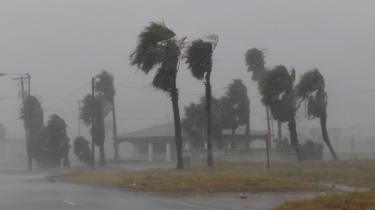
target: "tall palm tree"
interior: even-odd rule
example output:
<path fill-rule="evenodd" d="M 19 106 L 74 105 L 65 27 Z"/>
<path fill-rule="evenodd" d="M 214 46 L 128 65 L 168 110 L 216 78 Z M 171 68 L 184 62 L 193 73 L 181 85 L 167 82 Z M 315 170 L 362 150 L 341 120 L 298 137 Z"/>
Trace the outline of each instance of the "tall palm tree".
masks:
<path fill-rule="evenodd" d="M 240 126 L 245 126 L 245 135 L 248 136 L 250 135 L 250 101 L 248 95 L 246 86 L 243 84 L 242 80 L 238 79 L 234 79 L 232 83 L 231 83 L 226 87 L 226 91 L 225 95 L 221 99 L 221 105 L 223 109 L 223 124 L 224 129 L 231 129 L 234 136 L 236 129 Z"/>
<path fill-rule="evenodd" d="M 297 86 L 297 95 L 306 105 L 307 113 L 310 118 L 320 118 L 321 131 L 323 140 L 329 149 L 331 154 L 335 161 L 339 159 L 330 141 L 327 129 L 327 95 L 325 89 L 325 82 L 324 78 L 321 74 L 318 69 L 313 69 L 303 74 Z"/>
<path fill-rule="evenodd" d="M 105 134 L 104 119 L 103 112 L 102 101 L 96 98 L 92 99 L 94 98 L 90 95 L 87 95 L 83 100 L 83 104 L 81 110 L 80 117 L 84 123 L 85 125 L 90 126 L 91 124 L 91 131 L 90 131 L 93 138 L 94 144 L 99 147 L 100 165 L 105 166 L 106 164 L 105 152 L 104 147 Z M 94 113 L 94 116 L 91 114 Z"/>
<path fill-rule="evenodd" d="M 207 126 L 207 167 L 214 167 L 213 153 L 212 148 L 211 131 L 212 127 L 211 116 L 211 110 L 212 96 L 211 83 L 212 61 L 212 57 L 213 51 L 217 44 L 218 40 L 218 35 L 211 35 L 210 37 L 212 41 L 206 41 L 199 39 L 193 41 L 186 51 L 186 62 L 194 78 L 200 80 L 204 79 L 205 89 L 206 104 Z"/>
<path fill-rule="evenodd" d="M 112 114 L 112 131 L 113 137 L 114 157 L 114 161 L 119 161 L 119 145 L 117 139 L 117 125 L 116 118 L 115 99 L 115 95 L 114 80 L 113 75 L 108 72 L 104 70 L 101 73 L 96 76 L 97 80 L 95 80 L 95 90 L 97 97 L 99 97 L 102 101 L 103 107 L 106 111 L 108 106 Z M 104 118 L 106 117 L 107 113 L 108 112 L 104 112 Z"/>
<path fill-rule="evenodd" d="M 263 104 L 269 107 L 271 111 L 273 117 L 281 122 L 287 122 L 288 124 L 291 142 L 295 149 L 298 161 L 301 161 L 301 157 L 299 149 L 298 137 L 297 133 L 295 116 L 298 107 L 295 95 L 294 83 L 295 79 L 295 72 L 293 69 L 290 73 L 284 66 L 280 65 L 275 67 L 271 70 L 266 72 L 262 77 L 259 82 L 259 89 L 262 96 L 262 100 Z"/>
<path fill-rule="evenodd" d="M 255 81 L 259 81 L 264 73 L 266 72 L 265 61 L 265 56 L 263 51 L 259 49 L 255 48 L 252 48 L 247 51 L 245 55 L 245 62 L 248 67 L 248 72 L 252 72 L 252 79 Z M 279 141 L 281 140 L 282 136 L 282 122 L 278 120 L 278 135 Z M 269 109 L 268 107 L 267 107 L 266 108 L 267 113 Z"/>
<path fill-rule="evenodd" d="M 43 149 L 41 145 L 41 135 L 44 125 L 44 121 L 43 110 L 42 106 L 37 97 L 31 95 L 26 98 L 20 111 L 20 118 L 24 120 L 24 125 L 28 132 L 28 140 L 26 143 L 26 147 L 28 155 L 28 159 L 29 167 L 31 167 L 33 158 L 37 163 L 40 162 L 40 154 Z M 33 123 L 27 123 L 28 121 Z"/>
<path fill-rule="evenodd" d="M 131 64 L 136 66 L 146 74 L 148 74 L 151 70 L 155 69 L 156 73 L 152 83 L 154 87 L 169 94 L 171 98 L 174 117 L 175 140 L 176 144 L 177 162 L 177 169 L 183 169 L 182 148 L 182 138 L 181 123 L 178 100 L 178 91 L 176 83 L 176 79 L 180 61 L 181 53 L 184 43 L 185 38 L 178 40 L 175 33 L 163 23 L 152 22 L 138 35 L 138 43 L 136 48 L 130 56 Z"/>
<path fill-rule="evenodd" d="M 248 67 L 248 71 L 253 73 L 252 75 L 252 79 L 255 81 L 259 81 L 261 77 L 262 74 L 266 71 L 265 64 L 265 57 L 263 51 L 256 48 L 252 48 L 247 51 L 245 55 L 245 62 Z"/>

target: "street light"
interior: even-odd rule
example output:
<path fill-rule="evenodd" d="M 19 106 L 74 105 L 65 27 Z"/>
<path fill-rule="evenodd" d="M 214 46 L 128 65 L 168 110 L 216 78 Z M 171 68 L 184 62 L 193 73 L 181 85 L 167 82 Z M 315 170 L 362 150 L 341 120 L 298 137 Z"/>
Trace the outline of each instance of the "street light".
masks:
<path fill-rule="evenodd" d="M 28 85 L 28 97 L 30 97 L 31 93 L 31 85 L 30 81 L 31 79 L 31 75 L 28 73 L 0 73 L 0 77 L 9 76 L 18 76 L 12 79 L 15 80 L 19 80 L 21 84 L 21 94 L 23 107 L 25 107 L 25 98 L 24 83 L 24 79 L 27 79 Z M 26 146 L 26 150 L 28 158 L 27 163 L 28 161 L 28 168 L 31 172 L 32 168 L 32 159 L 31 152 L 32 154 L 31 148 L 30 132 L 29 128 L 30 122 L 30 114 L 31 113 L 27 112 L 25 117 L 25 128 Z"/>

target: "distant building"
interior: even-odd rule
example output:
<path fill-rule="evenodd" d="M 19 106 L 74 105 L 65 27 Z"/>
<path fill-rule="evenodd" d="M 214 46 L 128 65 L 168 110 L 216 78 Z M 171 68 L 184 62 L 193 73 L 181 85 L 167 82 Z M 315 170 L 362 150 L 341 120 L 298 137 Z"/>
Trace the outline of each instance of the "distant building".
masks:
<path fill-rule="evenodd" d="M 140 161 L 147 161 L 151 162 L 156 161 L 172 161 L 176 159 L 174 132 L 174 123 L 168 123 L 166 124 L 158 125 L 132 132 L 118 135 L 118 140 L 120 143 L 125 142 L 130 143 L 133 152 L 132 159 Z M 213 139 L 214 151 L 219 155 L 229 154 L 246 155 L 250 153 L 251 146 L 253 141 L 258 140 L 262 141 L 265 132 L 251 131 L 249 136 L 245 136 L 245 129 L 241 127 L 236 130 L 236 135 L 232 135 L 230 130 L 223 130 L 221 139 Z M 195 147 L 192 140 L 183 132 L 183 151 L 185 155 L 195 153 L 202 153 L 206 148 L 206 144 L 204 140 L 203 143 L 201 147 Z"/>

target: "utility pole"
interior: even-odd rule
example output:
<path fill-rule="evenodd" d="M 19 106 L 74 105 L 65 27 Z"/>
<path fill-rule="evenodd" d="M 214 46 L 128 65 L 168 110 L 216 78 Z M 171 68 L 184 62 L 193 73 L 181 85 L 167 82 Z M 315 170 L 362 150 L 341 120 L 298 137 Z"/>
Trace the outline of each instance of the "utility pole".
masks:
<path fill-rule="evenodd" d="M 91 160 L 91 169 L 94 170 L 95 170 L 95 146 L 93 132 L 93 126 L 95 122 L 95 108 L 96 110 L 95 103 L 95 92 L 94 94 L 95 88 L 95 78 L 92 78 L 91 82 L 92 96 L 92 105 L 91 103 L 92 109 L 92 113 L 91 130 L 91 139 L 92 137 L 91 146 L 91 151 L 92 149 L 91 155 L 92 153 Z"/>
<path fill-rule="evenodd" d="M 20 82 L 21 88 L 21 94 L 22 104 L 24 111 L 25 128 L 26 146 L 27 160 L 28 170 L 31 171 L 32 169 L 32 158 L 31 151 L 30 132 L 30 111 L 27 110 L 27 106 L 26 101 L 24 83 L 24 79 L 27 79 L 28 81 L 28 101 L 31 93 L 30 86 L 30 78 L 31 80 L 30 74 L 24 74 L 27 76 L 22 76 L 14 78 L 13 79 L 13 80 L 17 80 Z"/>
<path fill-rule="evenodd" d="M 78 136 L 81 136 L 81 121 L 80 117 L 81 109 L 81 104 L 79 100 L 78 102 Z"/>
<path fill-rule="evenodd" d="M 30 129 L 31 121 L 30 123 L 31 117 L 31 112 L 26 110 L 26 103 L 25 94 L 24 79 L 27 79 L 28 91 L 28 101 L 31 95 L 31 75 L 28 73 L 20 73 L 22 74 L 16 73 L 9 73 L 11 74 L 5 73 L 0 73 L 0 77 L 5 76 L 18 76 L 12 79 L 20 82 L 21 88 L 21 94 L 22 104 L 24 111 L 24 118 L 26 143 L 26 147 L 27 157 L 28 158 L 27 162 L 29 171 L 33 170 L 32 169 L 32 153 L 31 144 Z"/>
<path fill-rule="evenodd" d="M 352 136 L 350 140 L 351 142 L 351 148 L 352 158 L 355 159 L 357 158 L 355 152 L 355 146 L 354 137 Z"/>
<path fill-rule="evenodd" d="M 114 155 L 114 161 L 117 162 L 120 160 L 119 153 L 119 144 L 117 140 L 117 127 L 116 114 L 115 103 L 115 99 L 113 95 L 112 108 L 112 113 L 113 127 L 112 132 L 113 130 L 113 137 Z"/>
<path fill-rule="evenodd" d="M 269 108 L 270 107 L 266 106 L 267 125 L 267 129 L 266 146 L 267 166 L 267 170 L 270 171 L 270 145 L 271 135 L 270 131 L 271 133 L 270 124 L 270 117 Z"/>

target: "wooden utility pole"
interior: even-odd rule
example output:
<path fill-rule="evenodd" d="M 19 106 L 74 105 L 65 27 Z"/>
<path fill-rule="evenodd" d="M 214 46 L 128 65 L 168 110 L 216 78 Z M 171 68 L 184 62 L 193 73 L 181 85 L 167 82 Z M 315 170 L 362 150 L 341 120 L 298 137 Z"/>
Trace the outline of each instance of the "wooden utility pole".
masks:
<path fill-rule="evenodd" d="M 267 125 L 267 129 L 266 144 L 266 150 L 267 166 L 267 170 L 270 171 L 270 146 L 271 134 L 270 121 L 270 117 L 269 108 L 270 107 L 266 106 Z"/>
<path fill-rule="evenodd" d="M 27 103 L 25 94 L 24 79 L 27 79 L 28 83 L 28 101 L 31 94 L 31 88 L 30 81 L 31 79 L 30 74 L 26 74 L 26 77 L 24 76 L 13 78 L 13 80 L 17 80 L 20 82 L 21 88 L 21 96 L 22 104 L 24 112 L 25 130 L 26 145 L 27 161 L 28 170 L 31 171 L 32 169 L 32 162 L 30 133 L 30 114 L 31 114 L 29 110 L 27 110 Z"/>
<path fill-rule="evenodd" d="M 119 153 L 119 144 L 117 140 L 117 124 L 116 117 L 115 100 L 113 96 L 112 107 L 112 113 L 113 127 L 112 132 L 113 130 L 113 138 L 114 154 L 114 161 L 118 162 L 120 160 Z"/>
<path fill-rule="evenodd" d="M 91 130 L 91 136 L 92 140 L 91 141 L 91 152 L 92 156 L 91 157 L 91 169 L 94 170 L 95 170 L 95 145 L 93 133 L 93 128 L 95 121 L 95 114 L 96 116 L 95 109 L 96 111 L 95 102 L 95 92 L 94 94 L 95 88 L 95 78 L 92 78 L 91 82 L 92 96 L 92 105 L 91 103 L 92 109 L 92 113 Z"/>
<path fill-rule="evenodd" d="M 81 121 L 80 117 L 81 109 L 81 103 L 82 102 L 78 101 L 78 136 L 81 136 Z"/>

